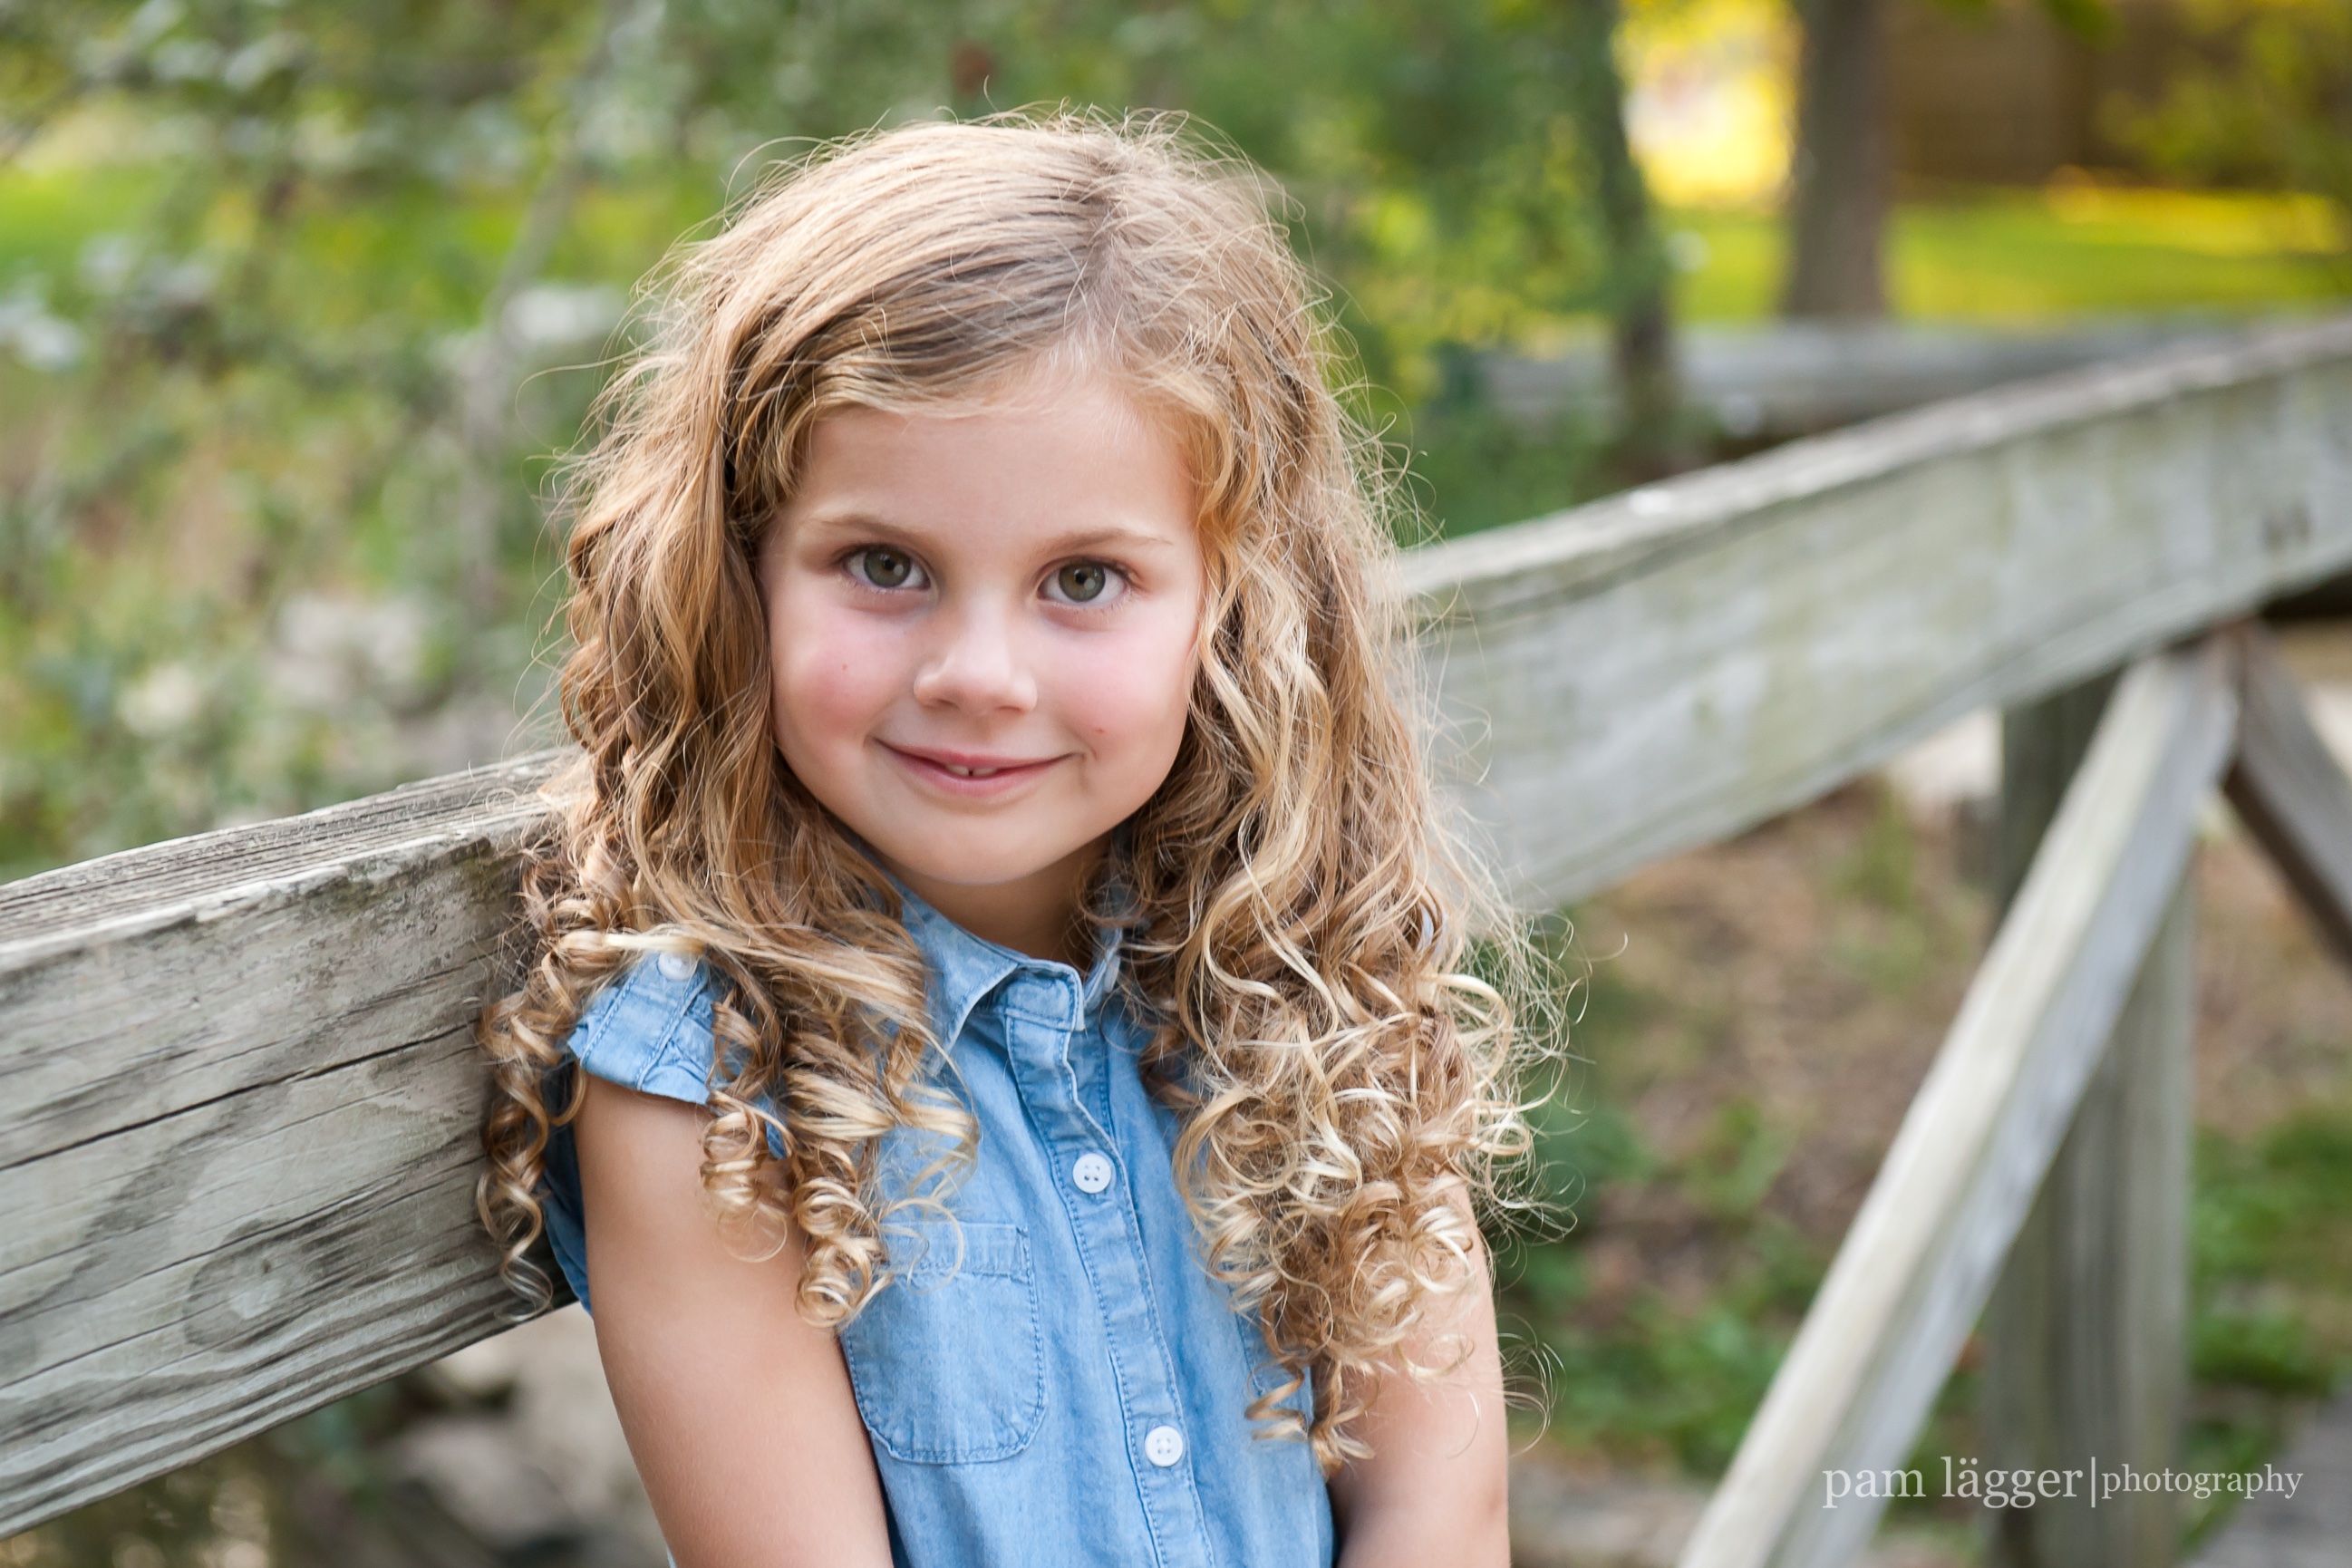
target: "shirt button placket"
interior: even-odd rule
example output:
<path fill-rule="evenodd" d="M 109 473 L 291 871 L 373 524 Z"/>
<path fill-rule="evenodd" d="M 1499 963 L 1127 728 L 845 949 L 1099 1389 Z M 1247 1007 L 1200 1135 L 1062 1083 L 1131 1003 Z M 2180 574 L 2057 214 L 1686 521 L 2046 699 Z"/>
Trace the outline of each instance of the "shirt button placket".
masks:
<path fill-rule="evenodd" d="M 1033 1018 L 1007 1024 L 1027 1039 L 1014 1052 L 1034 1065 L 1020 1073 L 1024 1092 L 1052 1107 L 1038 1121 L 1050 1129 L 1068 1185 L 1068 1212 L 1101 1298 L 1122 1400 L 1140 1430 L 1139 1457 L 1148 1466 L 1142 1500 L 1159 1561 L 1168 1564 L 1206 1563 L 1207 1542 L 1186 1467 L 1187 1440 L 1174 1420 L 1180 1407 L 1172 1362 L 1157 1322 L 1142 1254 L 1142 1237 L 1127 1190 L 1117 1182 L 1117 1165 L 1102 1148 L 1108 1134 L 1087 1111 L 1077 1095 L 1068 1056 L 1084 1026 L 1074 991 L 1066 994 L 1070 1024 L 1052 1029 L 1034 1016 L 1053 1010 L 1016 985 L 1012 1005 Z"/>

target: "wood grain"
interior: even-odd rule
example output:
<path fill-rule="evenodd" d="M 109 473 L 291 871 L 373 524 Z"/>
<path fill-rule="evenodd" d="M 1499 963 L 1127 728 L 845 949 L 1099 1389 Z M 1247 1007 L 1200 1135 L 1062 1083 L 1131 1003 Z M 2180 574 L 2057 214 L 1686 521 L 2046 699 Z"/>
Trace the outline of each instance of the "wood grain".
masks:
<path fill-rule="evenodd" d="M 0 890 L 0 1536 L 494 1331 L 511 1307 L 471 1211 L 484 1085 L 467 1029 L 471 1010 L 495 985 L 511 917 L 515 849 L 542 815 L 531 792 L 550 768 L 545 758 L 461 775 L 310 816 L 109 857 Z"/>
<path fill-rule="evenodd" d="M 1958 400 L 1418 554 L 1408 566 L 1467 805 L 1528 907 L 1546 908 L 1591 891 L 1658 858 L 1722 837 L 1812 797 L 1970 710 L 2010 705 L 2088 677 L 2352 563 L 2352 318 Z"/>
<path fill-rule="evenodd" d="M 2267 632 L 2249 628 L 2241 750 L 2225 784 L 2230 800 L 2252 836 L 2263 845 L 2339 958 L 2352 963 L 2352 787 L 2308 716 L 2301 693 Z"/>
<path fill-rule="evenodd" d="M 1901 1464 L 1987 1296 L 2097 1065 L 2184 866 L 2200 803 L 2229 759 L 2236 716 L 2233 644 L 2218 637 L 2189 651 L 2150 656 L 2125 676 L 2036 859 L 1733 1462 L 1680 1559 L 1682 1568 L 1840 1568 L 1866 1546 L 1884 1502 L 1853 1499 L 1828 1507 L 1825 1471 L 1887 1471 Z"/>
<path fill-rule="evenodd" d="M 18 1528 L 492 1331 L 500 1300 L 466 1198 L 482 1086 L 464 1037 L 478 1001 L 497 989 L 517 847 L 541 819 L 532 792 L 555 763 L 548 757 L 426 784 L 320 814 L 155 846 L 0 888 L 0 1532 Z M 1568 513 L 1416 553 L 1402 574 L 1435 689 L 1464 746 L 1464 793 L 1530 904 L 1552 904 L 1806 799 L 1965 709 L 2031 696 L 2352 561 L 2352 319 L 2273 333 L 1922 411 Z"/>
<path fill-rule="evenodd" d="M 2195 1015 L 2194 877 L 2184 875 L 2026 1221 L 2012 1244 L 1979 1323 L 1978 1454 L 1987 1469 L 2084 1470 L 2087 1456 L 2151 1472 L 2173 1467 L 2186 1426 L 2189 1212 Z M 1985 1550 L 1990 1568 L 2076 1564 L 2084 1568 L 2153 1568 L 2173 1562 L 2180 1521 L 2178 1494 L 2139 1491 L 2095 1500 L 2083 1474 L 2074 1494 L 1991 1514 Z M 2012 897 L 2095 731 L 2107 679 L 2005 712 L 1996 886 Z"/>

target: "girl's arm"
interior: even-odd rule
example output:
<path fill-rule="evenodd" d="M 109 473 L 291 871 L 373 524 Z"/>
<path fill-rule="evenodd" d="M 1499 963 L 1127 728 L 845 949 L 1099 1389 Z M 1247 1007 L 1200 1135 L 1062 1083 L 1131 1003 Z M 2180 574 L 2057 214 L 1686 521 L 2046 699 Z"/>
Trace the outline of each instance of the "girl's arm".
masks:
<path fill-rule="evenodd" d="M 705 1110 L 635 1092 L 591 1077 L 575 1129 L 587 1231 L 590 1284 L 599 1350 L 629 1446 L 678 1568 L 770 1568 L 794 1564 L 886 1568 L 890 1559 L 881 1488 L 835 1337 L 803 1321 L 793 1302 L 804 1249 L 797 1231 L 776 1257 L 749 1263 L 729 1251 L 702 1204 L 699 1173 Z"/>
<path fill-rule="evenodd" d="M 1349 1463 L 1331 1480 L 1330 1489 L 1340 1542 L 1339 1568 L 1417 1568 L 1438 1562 L 1470 1568 L 1508 1568 L 1507 1447 L 1497 1331 L 1484 1250 L 1471 1258 L 1473 1279 L 1461 1292 L 1437 1300 L 1431 1322 L 1406 1348 L 1418 1363 L 1451 1369 L 1426 1382 L 1392 1370 L 1384 1378 L 1355 1430 L 1374 1450 L 1370 1458 Z"/>

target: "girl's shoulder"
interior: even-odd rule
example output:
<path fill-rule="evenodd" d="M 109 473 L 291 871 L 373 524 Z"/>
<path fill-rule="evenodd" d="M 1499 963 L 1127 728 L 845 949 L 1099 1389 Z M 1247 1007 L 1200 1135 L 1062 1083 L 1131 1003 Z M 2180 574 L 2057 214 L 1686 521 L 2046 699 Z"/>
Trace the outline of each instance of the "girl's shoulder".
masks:
<path fill-rule="evenodd" d="M 697 1104 L 708 1103 L 713 1058 L 713 1006 L 719 984 L 710 967 L 681 953 L 646 953 L 598 993 L 580 1016 L 565 1043 L 566 1052 L 593 1076 L 638 1091 Z"/>

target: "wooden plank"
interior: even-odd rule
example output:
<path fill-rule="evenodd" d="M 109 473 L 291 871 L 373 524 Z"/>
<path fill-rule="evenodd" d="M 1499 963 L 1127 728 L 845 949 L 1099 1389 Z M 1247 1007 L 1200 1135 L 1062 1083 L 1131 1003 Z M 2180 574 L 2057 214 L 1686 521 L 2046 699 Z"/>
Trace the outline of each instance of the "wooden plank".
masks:
<path fill-rule="evenodd" d="M 549 770 L 544 758 L 457 776 L 327 812 L 109 857 L 0 890 L 0 1525 L 2 1536 L 495 1331 L 509 1304 L 471 1210 L 484 1084 L 467 1027 L 471 1008 L 496 983 L 513 900 L 513 850 L 541 816 L 530 792 Z"/>
<path fill-rule="evenodd" d="M 2247 632 L 2244 707 L 2238 756 L 2225 783 L 2229 799 L 2252 835 L 2263 845 L 2337 955 L 2352 963 L 2352 786 L 2314 726 L 2295 682 L 2268 632 L 2255 626 Z"/>
<path fill-rule="evenodd" d="M 1974 396 L 1772 452 L 1564 514 L 1423 552 L 1409 563 L 1407 585 L 1427 606 L 1429 653 L 1458 748 L 1464 799 L 1531 908 L 1571 900 L 1664 855 L 1717 839 L 1809 799 L 1969 710 L 2007 706 L 2081 679 L 2352 563 L 2352 318 Z"/>
<path fill-rule="evenodd" d="M 2126 1464 L 2145 1474 L 2177 1467 L 2186 1426 L 2189 1293 L 2188 1224 L 2193 1118 L 2192 1067 L 2195 1013 L 2194 895 L 2188 878 L 2177 889 L 2100 1062 L 1983 1314 L 1979 1456 L 1987 1468 L 2065 1471 L 2096 1455 L 2103 1468 Z M 2157 1568 L 2175 1561 L 2180 1529 L 2180 1494 L 2142 1490 L 2094 1501 L 2078 1492 L 1993 1515 L 1986 1561 L 2001 1568 Z"/>
<path fill-rule="evenodd" d="M 2184 876 L 2030 1214 L 2011 1248 L 1983 1316 L 1979 1454 L 1987 1468 L 2063 1471 L 2094 1455 L 2146 1471 L 2172 1466 L 2184 1424 L 2195 979 L 2193 879 Z M 2002 907 L 2011 900 L 2093 734 L 2113 679 L 2105 678 L 2004 713 L 2000 819 L 1994 881 Z M 2086 1568 L 2152 1568 L 2172 1561 L 2179 1531 L 2176 1496 L 2145 1491 L 2108 1499 L 2100 1506 L 2079 1491 L 1991 1516 L 1987 1562 L 2009 1568 L 2063 1563 Z"/>
<path fill-rule="evenodd" d="M 2232 647 L 2217 637 L 2192 650 L 2149 657 L 2126 674 L 2031 870 L 1732 1465 L 1680 1559 L 1682 1568 L 1840 1568 L 1867 1543 L 1884 1500 L 1849 1498 L 1830 1508 L 1826 1472 L 1886 1471 L 1901 1464 L 1979 1310 L 2090 1079 L 2185 863 L 2200 805 L 2229 758 L 2236 710 Z"/>
<path fill-rule="evenodd" d="M 1679 329 L 1677 345 L 1685 402 L 1736 437 L 1785 437 L 1815 432 L 1943 399 L 2222 334 L 2214 323 L 2151 320 L 2025 331 L 1891 320 L 1782 320 L 1749 324 L 1697 323 Z M 1615 416 L 1615 395 L 1606 345 L 1595 338 L 1543 359 L 1493 353 L 1476 362 L 1486 395 L 1499 411 L 1536 426 L 1571 414 L 1604 422 Z"/>
<path fill-rule="evenodd" d="M 459 1182 L 435 1174 L 478 1110 L 479 1080 L 458 1040 L 493 974 L 512 869 L 507 850 L 532 827 L 545 761 L 423 785 L 349 807 L 117 856 L 0 889 L 0 1167 L 35 1224 L 0 1234 L 0 1403 L 37 1386 L 42 1405 L 0 1404 L 0 1419 L 41 1422 L 42 1440 L 0 1452 L 0 1530 L 15 1528 L 488 1331 L 495 1295 Z M 1447 710 L 1465 724 L 1507 715 L 1472 749 L 1481 801 L 1530 900 L 1565 900 L 1656 856 L 1729 832 L 1832 784 L 1956 712 L 2048 689 L 2170 634 L 2352 561 L 2352 319 L 2268 334 L 1900 418 L 1416 556 L 1406 571 Z M 338 1352 L 209 1363 L 138 1282 L 221 1256 L 215 1278 L 326 1278 L 359 1296 L 349 1317 L 324 1316 Z M 290 1154 L 264 1164 L 294 1197 L 277 1209 L 235 1174 L 235 1148 L 298 1150 L 309 1124 L 335 1125 L 353 1152 L 336 1185 Z M 76 1151 L 102 1144 L 121 1163 L 118 1208 L 66 1190 Z M 303 1334 L 319 1291 L 297 1289 L 253 1309 L 254 1336 Z M 379 1059 L 410 1073 L 399 1127 L 334 1120 L 393 1115 L 386 1083 L 358 1069 Z M 281 1217 L 277 1230 L 238 1231 L 257 1205 Z"/>

